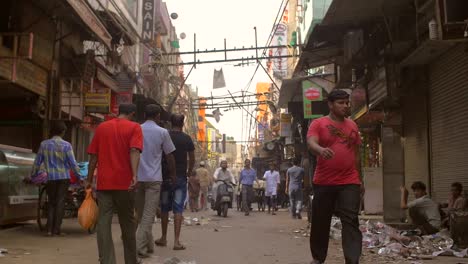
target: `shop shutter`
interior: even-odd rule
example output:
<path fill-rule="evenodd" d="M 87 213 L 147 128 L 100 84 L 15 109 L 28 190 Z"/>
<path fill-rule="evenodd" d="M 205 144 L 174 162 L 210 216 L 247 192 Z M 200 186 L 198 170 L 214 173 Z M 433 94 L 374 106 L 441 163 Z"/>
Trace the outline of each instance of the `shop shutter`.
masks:
<path fill-rule="evenodd" d="M 428 146 L 428 126 L 427 101 L 423 94 L 412 90 L 409 95 L 404 99 L 403 112 L 404 110 L 403 119 L 404 149 L 405 165 L 405 183 L 408 189 L 414 181 L 421 181 L 428 185 L 429 183 L 429 169 Z"/>
<path fill-rule="evenodd" d="M 430 65 L 429 73 L 430 85 L 431 128 L 431 154 L 432 182 L 431 186 L 433 198 L 439 202 L 447 200 L 449 196 L 451 182 L 460 181 L 466 190 L 468 189 L 468 75 L 468 51 L 466 53 L 464 44 L 459 44 L 448 51 Z"/>

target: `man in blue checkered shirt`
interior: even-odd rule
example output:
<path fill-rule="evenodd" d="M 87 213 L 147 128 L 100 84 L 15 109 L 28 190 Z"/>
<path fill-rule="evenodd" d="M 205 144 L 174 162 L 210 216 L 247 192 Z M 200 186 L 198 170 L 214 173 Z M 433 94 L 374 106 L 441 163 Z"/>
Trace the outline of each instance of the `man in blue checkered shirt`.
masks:
<path fill-rule="evenodd" d="M 73 170 L 76 176 L 80 178 L 80 170 L 74 156 L 72 147 L 70 143 L 62 139 L 65 134 L 67 128 L 64 122 L 58 121 L 52 125 L 51 132 L 52 138 L 47 140 L 42 141 L 36 157 L 32 171 L 32 178 L 36 175 L 43 163 L 48 176 L 48 180 L 46 186 L 46 190 L 48 197 L 48 205 L 47 236 L 60 235 L 64 235 L 61 231 L 61 226 L 64 213 L 65 199 L 70 182 L 70 175 L 69 171 Z"/>

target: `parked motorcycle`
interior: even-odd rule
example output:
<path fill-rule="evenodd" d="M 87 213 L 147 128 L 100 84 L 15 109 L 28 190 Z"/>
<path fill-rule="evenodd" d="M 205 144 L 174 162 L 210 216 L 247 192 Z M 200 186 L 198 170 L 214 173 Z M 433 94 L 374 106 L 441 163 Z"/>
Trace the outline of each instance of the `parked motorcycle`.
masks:
<path fill-rule="evenodd" d="M 217 211 L 217 215 L 220 216 L 227 217 L 229 208 L 232 208 L 233 200 L 234 189 L 233 186 L 235 184 L 228 182 L 220 180 L 219 180 L 215 182 L 220 183 L 217 187 L 217 191 L 216 196 L 211 198 L 211 209 Z"/>

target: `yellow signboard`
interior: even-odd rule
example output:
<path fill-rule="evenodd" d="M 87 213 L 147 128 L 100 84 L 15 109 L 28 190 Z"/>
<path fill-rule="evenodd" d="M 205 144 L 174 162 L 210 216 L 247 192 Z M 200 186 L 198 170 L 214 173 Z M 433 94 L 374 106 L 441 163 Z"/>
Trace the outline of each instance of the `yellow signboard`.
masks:
<path fill-rule="evenodd" d="M 110 89 L 107 89 L 106 93 L 86 93 L 85 96 L 84 105 L 87 113 L 110 113 L 111 97 Z"/>

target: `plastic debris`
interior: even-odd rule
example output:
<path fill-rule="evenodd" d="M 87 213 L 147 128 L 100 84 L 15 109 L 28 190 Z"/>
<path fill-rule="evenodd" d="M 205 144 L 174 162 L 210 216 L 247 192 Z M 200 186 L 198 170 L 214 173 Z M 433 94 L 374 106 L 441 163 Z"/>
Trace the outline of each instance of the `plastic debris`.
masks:
<path fill-rule="evenodd" d="M 164 260 L 163 264 L 196 264 L 196 262 L 194 261 L 183 261 L 176 257 L 174 257 Z"/>
<path fill-rule="evenodd" d="M 461 258 L 468 257 L 468 249 L 458 249 L 454 247 L 454 242 L 447 229 L 435 234 L 426 236 L 421 236 L 421 230 L 412 230 L 400 231 L 396 229 L 379 222 L 373 222 L 360 220 L 360 229 L 363 235 L 363 247 L 370 249 L 375 249 L 375 253 L 382 256 L 397 257 L 403 257 L 409 259 L 432 259 L 437 256 L 453 256 Z M 342 226 L 339 218 L 333 217 L 331 224 L 330 233 L 331 238 L 337 240 L 341 239 L 341 232 Z"/>

